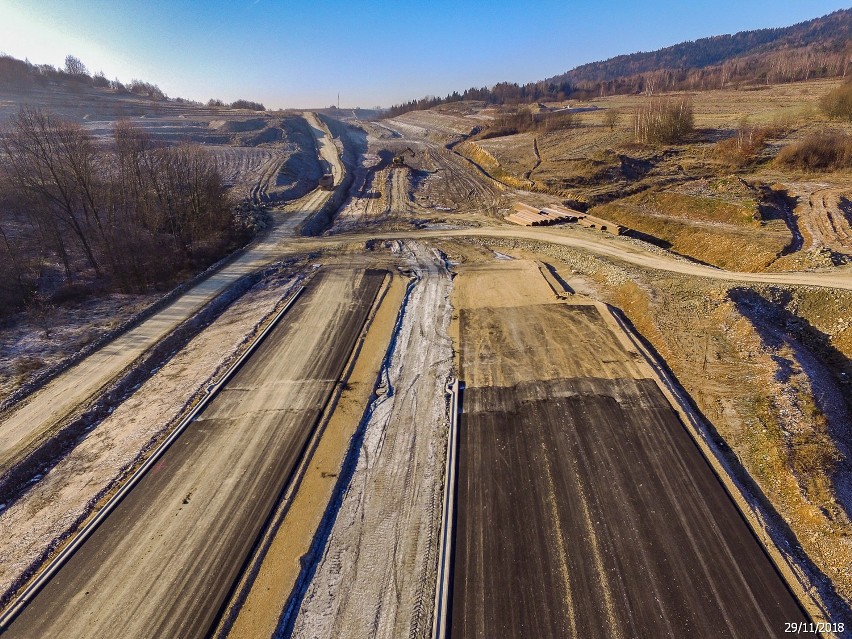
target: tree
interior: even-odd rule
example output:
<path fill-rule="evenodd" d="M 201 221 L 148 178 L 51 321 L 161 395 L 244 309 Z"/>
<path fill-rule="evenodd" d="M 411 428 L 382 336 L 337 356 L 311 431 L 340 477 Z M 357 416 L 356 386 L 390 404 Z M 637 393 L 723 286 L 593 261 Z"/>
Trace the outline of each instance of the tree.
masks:
<path fill-rule="evenodd" d="M 23 106 L 12 121 L 12 128 L 2 136 L 2 150 L 13 189 L 21 199 L 29 202 L 34 220 L 47 232 L 63 262 L 68 282 L 73 279 L 67 240 L 64 233 L 67 228 L 79 242 L 90 265 L 100 275 L 100 267 L 92 244 L 90 230 L 87 226 L 88 213 L 84 209 L 75 175 L 75 169 L 85 171 L 90 169 L 78 165 L 73 169 L 67 162 L 69 155 L 77 155 L 75 148 L 87 155 L 91 148 L 91 142 L 86 140 L 87 134 L 77 125 L 60 120 L 41 110 Z"/>
<path fill-rule="evenodd" d="M 70 75 L 75 76 L 79 76 L 88 75 L 88 70 L 81 60 L 72 55 L 68 55 L 65 59 L 65 72 Z"/>
<path fill-rule="evenodd" d="M 605 126 L 609 127 L 610 131 L 613 131 L 618 124 L 621 116 L 620 112 L 611 108 L 604 113 L 603 120 Z"/>

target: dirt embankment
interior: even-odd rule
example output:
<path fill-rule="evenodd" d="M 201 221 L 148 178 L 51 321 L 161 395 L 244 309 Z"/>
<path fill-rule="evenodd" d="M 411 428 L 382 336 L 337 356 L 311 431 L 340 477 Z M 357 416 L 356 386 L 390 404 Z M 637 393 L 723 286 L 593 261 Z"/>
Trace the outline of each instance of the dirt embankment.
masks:
<path fill-rule="evenodd" d="M 704 192 L 685 193 L 676 191 L 665 191 L 642 194 L 592 208 L 591 213 L 627 227 L 639 237 L 682 255 L 729 270 L 758 272 L 764 270 L 785 253 L 791 242 L 791 236 L 784 222 L 778 219 L 761 220 L 759 203 L 756 194 L 745 194 L 739 200 L 729 201 L 705 187 Z"/>
<path fill-rule="evenodd" d="M 533 191 L 537 189 L 534 182 L 530 180 L 517 177 L 503 167 L 494 156 L 475 142 L 471 141 L 466 141 L 455 146 L 454 150 L 470 160 L 480 167 L 486 174 L 505 185 L 514 188 Z"/>

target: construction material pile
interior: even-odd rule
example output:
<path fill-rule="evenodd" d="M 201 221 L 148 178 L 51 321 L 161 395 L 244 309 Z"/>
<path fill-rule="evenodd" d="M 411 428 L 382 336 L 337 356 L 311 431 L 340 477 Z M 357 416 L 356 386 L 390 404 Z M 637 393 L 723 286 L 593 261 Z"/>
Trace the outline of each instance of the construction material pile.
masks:
<path fill-rule="evenodd" d="M 579 213 L 574 212 L 562 211 L 550 208 L 540 209 L 521 203 L 514 204 L 514 212 L 504 218 L 511 222 L 524 226 L 542 226 L 570 222 L 577 222 Z"/>

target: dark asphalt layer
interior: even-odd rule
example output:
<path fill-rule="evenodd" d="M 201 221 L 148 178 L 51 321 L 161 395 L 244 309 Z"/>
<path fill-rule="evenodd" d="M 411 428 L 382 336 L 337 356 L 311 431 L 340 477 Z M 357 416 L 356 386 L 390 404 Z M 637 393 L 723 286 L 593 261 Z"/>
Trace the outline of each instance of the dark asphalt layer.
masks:
<path fill-rule="evenodd" d="M 224 389 L 14 622 L 5 637 L 205 637 L 210 631 L 271 510 L 287 482 L 354 345 L 385 274 L 345 275 L 346 282 L 332 281 L 338 274 L 321 271 L 280 323 Z"/>
<path fill-rule="evenodd" d="M 468 388 L 464 394 L 464 411 L 460 424 L 455 547 L 450 635 L 453 639 L 481 638 L 578 637 L 588 638 L 737 637 L 785 637 L 785 623 L 808 620 L 686 430 L 655 384 L 649 380 L 572 379 L 519 385 L 512 388 Z"/>

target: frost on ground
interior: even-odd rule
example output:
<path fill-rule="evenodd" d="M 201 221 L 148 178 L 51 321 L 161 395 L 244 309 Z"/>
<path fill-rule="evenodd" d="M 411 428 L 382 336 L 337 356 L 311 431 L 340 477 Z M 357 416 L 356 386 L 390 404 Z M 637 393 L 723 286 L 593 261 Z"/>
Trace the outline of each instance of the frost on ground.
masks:
<path fill-rule="evenodd" d="M 406 247 L 417 279 L 406 302 L 391 356 L 382 371 L 378 397 L 371 406 L 355 468 L 312 581 L 307 586 L 292 631 L 292 637 L 327 637 L 425 637 L 431 633 L 431 612 L 434 596 L 448 417 L 445 385 L 451 373 L 453 352 L 448 332 L 451 310 L 449 299 L 452 283 L 442 259 L 426 248 L 413 244 Z"/>
<path fill-rule="evenodd" d="M 279 272 L 271 274 L 223 313 L 213 324 L 196 337 L 89 434 L 84 440 L 16 502 L 0 510 L 0 600 L 8 596 L 25 576 L 72 531 L 80 520 L 86 517 L 99 500 L 140 456 L 183 412 L 193 397 L 218 375 L 296 284 L 297 279 Z"/>
<path fill-rule="evenodd" d="M 21 313 L 8 321 L 8 325 L 0 331 L 0 402 L 38 373 L 70 356 L 115 328 L 157 300 L 161 295 L 132 295 L 114 294 L 100 299 L 90 299 L 82 302 L 42 309 L 37 313 Z"/>

